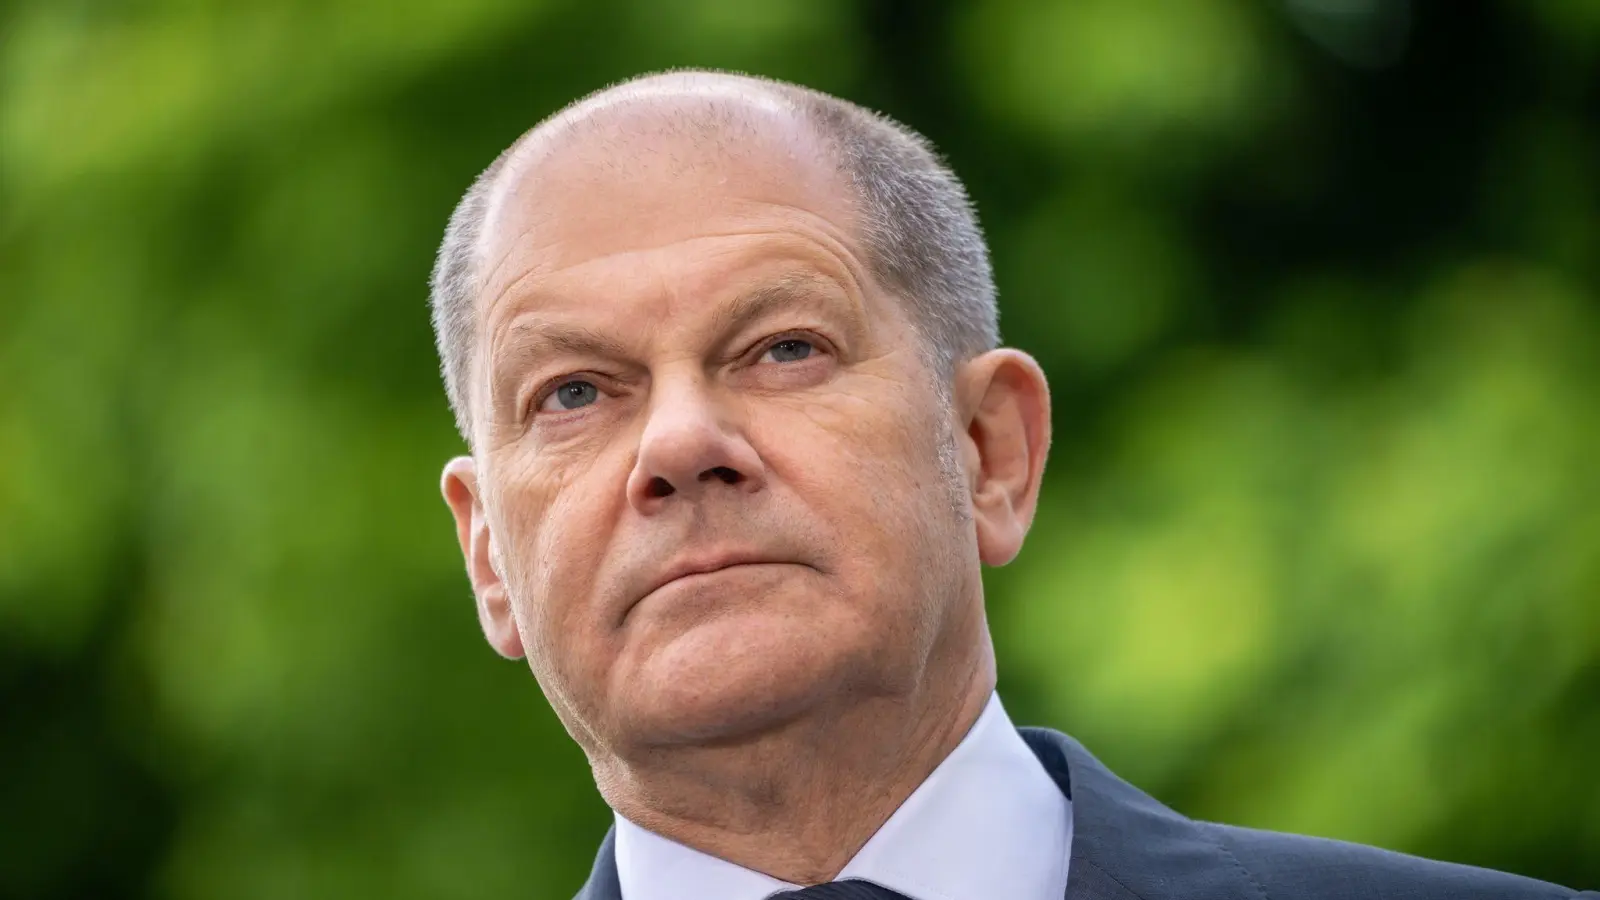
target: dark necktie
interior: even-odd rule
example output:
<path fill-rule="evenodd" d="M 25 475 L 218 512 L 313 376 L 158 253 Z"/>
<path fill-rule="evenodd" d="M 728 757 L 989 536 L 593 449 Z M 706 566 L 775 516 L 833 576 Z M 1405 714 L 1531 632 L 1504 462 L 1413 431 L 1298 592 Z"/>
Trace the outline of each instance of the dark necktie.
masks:
<path fill-rule="evenodd" d="M 817 885 L 799 890 L 786 892 L 772 896 L 769 900 L 910 900 L 901 894 L 865 881 L 855 880 L 846 880 Z"/>

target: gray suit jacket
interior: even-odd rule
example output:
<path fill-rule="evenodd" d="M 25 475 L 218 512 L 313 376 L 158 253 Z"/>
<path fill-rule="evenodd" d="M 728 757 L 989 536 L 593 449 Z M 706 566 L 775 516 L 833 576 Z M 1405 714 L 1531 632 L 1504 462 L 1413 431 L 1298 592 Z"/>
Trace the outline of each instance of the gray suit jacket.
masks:
<path fill-rule="evenodd" d="M 1047 729 L 1023 728 L 1019 732 L 1073 805 L 1074 835 L 1070 851 L 1069 880 L 1064 900 L 1569 900 L 1600 900 L 1600 893 L 1574 891 L 1544 882 L 1475 867 L 1436 862 L 1356 844 L 1201 822 L 1184 817 L 1115 776 L 1073 739 Z M 575 900 L 621 900 L 611 833 L 607 833 L 589 879 Z"/>

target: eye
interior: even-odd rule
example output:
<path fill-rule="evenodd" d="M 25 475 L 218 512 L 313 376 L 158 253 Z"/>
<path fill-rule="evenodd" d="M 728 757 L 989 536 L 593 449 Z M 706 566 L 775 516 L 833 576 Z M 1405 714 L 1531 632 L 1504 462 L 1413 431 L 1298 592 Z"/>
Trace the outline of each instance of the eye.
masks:
<path fill-rule="evenodd" d="M 770 355 L 778 363 L 799 361 L 808 358 L 814 349 L 814 345 L 809 341 L 798 338 L 787 338 L 771 345 L 763 355 L 763 359 Z"/>
<path fill-rule="evenodd" d="M 539 412 L 555 412 L 577 410 L 598 400 L 598 388 L 591 382 L 573 379 L 561 383 L 539 404 Z"/>

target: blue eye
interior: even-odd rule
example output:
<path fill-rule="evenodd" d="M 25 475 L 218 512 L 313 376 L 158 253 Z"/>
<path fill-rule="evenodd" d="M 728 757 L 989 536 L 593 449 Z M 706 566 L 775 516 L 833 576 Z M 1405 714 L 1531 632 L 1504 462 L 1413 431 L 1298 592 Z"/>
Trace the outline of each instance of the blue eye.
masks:
<path fill-rule="evenodd" d="M 778 362 L 790 362 L 802 360 L 810 356 L 814 348 L 811 342 L 801 339 L 786 339 L 773 344 L 766 353 L 771 356 Z"/>
<path fill-rule="evenodd" d="M 559 411 L 551 407 L 552 403 L 559 404 L 559 410 L 575 410 L 598 400 L 598 390 L 590 381 L 572 380 L 561 384 L 540 404 L 543 411 Z"/>

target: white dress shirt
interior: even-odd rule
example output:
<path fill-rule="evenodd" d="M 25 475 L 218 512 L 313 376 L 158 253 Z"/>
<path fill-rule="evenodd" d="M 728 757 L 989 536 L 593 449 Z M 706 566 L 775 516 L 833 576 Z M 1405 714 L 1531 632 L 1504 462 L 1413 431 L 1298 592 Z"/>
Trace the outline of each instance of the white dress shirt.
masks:
<path fill-rule="evenodd" d="M 964 739 L 873 835 L 836 878 L 867 880 L 916 900 L 1061 900 L 1065 893 L 1072 828 L 1071 804 L 1013 727 L 997 695 L 992 695 L 985 709 Z M 764 900 L 774 894 L 799 887 L 685 846 L 641 828 L 619 815 L 616 819 L 615 855 L 623 900 Z"/>

